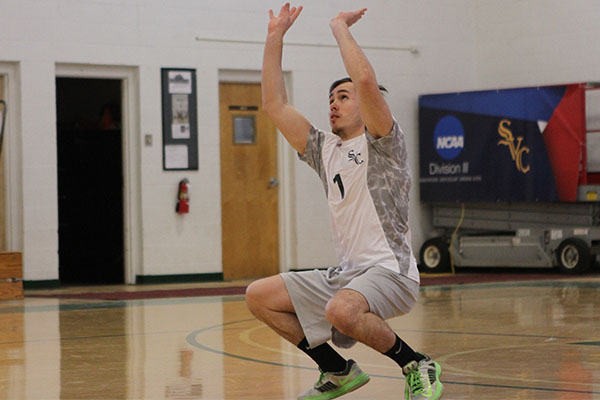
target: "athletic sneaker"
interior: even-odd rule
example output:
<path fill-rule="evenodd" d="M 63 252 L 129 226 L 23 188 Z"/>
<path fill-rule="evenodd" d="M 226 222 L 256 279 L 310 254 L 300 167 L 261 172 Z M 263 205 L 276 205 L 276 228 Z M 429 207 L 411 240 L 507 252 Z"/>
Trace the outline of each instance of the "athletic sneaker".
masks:
<path fill-rule="evenodd" d="M 336 373 L 321 371 L 319 379 L 311 389 L 298 396 L 298 400 L 310 400 L 333 399 L 355 390 L 366 384 L 371 378 L 359 368 L 355 361 L 350 359 L 347 363 L 347 367 L 344 371 Z"/>
<path fill-rule="evenodd" d="M 424 354 L 425 358 L 419 362 L 413 361 L 403 367 L 403 372 L 405 376 L 405 400 L 436 400 L 441 398 L 443 386 L 439 378 L 441 374 L 441 366 Z"/>

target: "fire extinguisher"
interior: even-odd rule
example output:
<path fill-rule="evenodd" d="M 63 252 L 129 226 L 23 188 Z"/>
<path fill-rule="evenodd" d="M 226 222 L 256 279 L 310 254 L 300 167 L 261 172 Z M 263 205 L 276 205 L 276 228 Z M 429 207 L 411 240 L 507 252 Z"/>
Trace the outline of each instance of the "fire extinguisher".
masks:
<path fill-rule="evenodd" d="M 178 199 L 176 207 L 176 212 L 180 214 L 185 214 L 189 213 L 189 181 L 186 177 L 179 182 Z"/>

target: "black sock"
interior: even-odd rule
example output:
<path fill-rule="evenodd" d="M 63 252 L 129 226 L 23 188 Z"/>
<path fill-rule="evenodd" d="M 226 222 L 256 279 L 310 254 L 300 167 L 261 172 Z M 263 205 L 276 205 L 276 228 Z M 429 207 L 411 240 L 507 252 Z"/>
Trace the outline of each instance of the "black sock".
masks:
<path fill-rule="evenodd" d="M 297 346 L 297 347 L 304 352 L 319 365 L 320 369 L 324 372 L 336 372 L 345 371 L 347 363 L 345 359 L 334 350 L 328 343 L 324 343 L 314 348 L 310 348 L 305 336 Z"/>
<path fill-rule="evenodd" d="M 392 359 L 402 368 L 410 362 L 414 360 L 418 362 L 425 358 L 425 357 L 417 353 L 396 335 L 396 341 L 393 347 L 384 354 Z"/>

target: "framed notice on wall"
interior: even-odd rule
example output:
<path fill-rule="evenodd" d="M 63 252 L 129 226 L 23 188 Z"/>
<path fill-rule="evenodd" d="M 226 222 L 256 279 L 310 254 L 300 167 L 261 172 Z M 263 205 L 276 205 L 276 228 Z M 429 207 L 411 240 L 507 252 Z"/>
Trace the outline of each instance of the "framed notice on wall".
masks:
<path fill-rule="evenodd" d="M 161 72 L 162 84 L 162 110 L 163 132 L 163 170 L 198 170 L 197 106 L 196 83 L 195 70 L 187 69 L 163 68 Z"/>

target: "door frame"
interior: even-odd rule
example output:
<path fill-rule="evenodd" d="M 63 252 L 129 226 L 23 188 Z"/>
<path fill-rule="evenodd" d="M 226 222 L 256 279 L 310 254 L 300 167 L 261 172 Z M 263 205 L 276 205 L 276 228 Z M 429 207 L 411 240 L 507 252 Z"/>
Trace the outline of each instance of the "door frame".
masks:
<path fill-rule="evenodd" d="M 280 272 L 286 272 L 297 265 L 296 241 L 295 196 L 294 173 L 294 161 L 295 153 L 292 147 L 287 143 L 278 130 L 277 145 L 277 170 L 278 178 L 280 183 L 278 187 L 278 206 L 279 266 Z M 218 72 L 218 79 L 216 92 L 218 97 L 218 84 L 223 83 L 256 84 L 261 84 L 261 71 L 257 70 L 244 70 L 220 69 Z M 291 75 L 289 72 L 284 72 L 284 82 L 287 89 L 288 98 L 292 103 L 292 98 L 290 89 Z"/>
<path fill-rule="evenodd" d="M 7 103 L 7 116 L 2 149 L 4 156 L 4 164 L 6 191 L 5 203 L 6 213 L 6 251 L 23 252 L 23 234 L 24 230 L 23 213 L 23 186 L 21 168 L 22 153 L 20 82 L 19 63 L 0 62 L 0 74 L 4 80 L 4 98 Z"/>
<path fill-rule="evenodd" d="M 126 284 L 135 284 L 136 275 L 141 274 L 143 240 L 142 235 L 141 200 L 141 159 L 139 104 L 139 71 L 137 67 L 128 67 L 73 64 L 60 64 L 56 63 L 56 78 L 83 78 L 116 79 L 121 81 L 122 127 L 123 173 L 123 219 L 124 241 L 124 280 Z"/>

